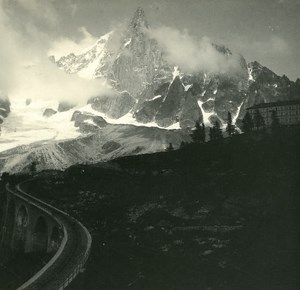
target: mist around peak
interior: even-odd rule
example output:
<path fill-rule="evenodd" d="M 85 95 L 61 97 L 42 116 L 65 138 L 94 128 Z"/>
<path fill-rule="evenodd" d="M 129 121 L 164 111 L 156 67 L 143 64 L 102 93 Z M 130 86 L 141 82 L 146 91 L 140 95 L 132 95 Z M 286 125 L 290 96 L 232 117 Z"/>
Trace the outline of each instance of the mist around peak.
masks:
<path fill-rule="evenodd" d="M 90 97 L 106 94 L 110 94 L 110 88 L 104 84 L 104 80 L 99 79 L 90 81 L 85 80 L 75 75 L 70 75 L 58 69 L 48 58 L 48 50 L 53 40 L 53 36 L 43 31 L 35 24 L 31 23 L 24 27 L 15 24 L 13 14 L 4 6 L 4 2 L 0 0 L 0 29 L 2 44 L 0 47 L 0 62 L 2 65 L 0 72 L 0 89 L 11 99 L 38 99 L 64 101 L 80 104 L 85 104 Z"/>

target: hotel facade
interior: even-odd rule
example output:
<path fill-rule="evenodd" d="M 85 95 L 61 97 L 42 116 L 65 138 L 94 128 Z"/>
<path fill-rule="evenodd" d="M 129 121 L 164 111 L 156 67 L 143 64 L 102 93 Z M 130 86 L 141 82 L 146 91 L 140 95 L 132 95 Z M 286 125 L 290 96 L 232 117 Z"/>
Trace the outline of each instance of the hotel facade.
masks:
<path fill-rule="evenodd" d="M 267 103 L 263 103 L 255 105 L 246 109 L 249 113 L 253 119 L 257 109 L 264 119 L 266 127 L 272 125 L 272 112 L 275 111 L 281 125 L 293 125 L 300 124 L 300 100 L 293 100 L 291 101 L 282 101 Z"/>

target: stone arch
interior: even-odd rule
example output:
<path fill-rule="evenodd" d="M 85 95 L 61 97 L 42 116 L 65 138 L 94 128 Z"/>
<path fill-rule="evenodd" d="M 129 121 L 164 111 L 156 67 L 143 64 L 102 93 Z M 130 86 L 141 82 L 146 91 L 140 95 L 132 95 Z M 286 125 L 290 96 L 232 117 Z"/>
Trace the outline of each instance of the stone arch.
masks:
<path fill-rule="evenodd" d="M 33 234 L 33 251 L 38 252 L 45 252 L 47 251 L 48 241 L 48 226 L 46 221 L 44 217 L 43 216 L 39 216 L 35 224 Z"/>
<path fill-rule="evenodd" d="M 15 227 L 14 244 L 14 248 L 18 249 L 19 250 L 24 251 L 26 239 L 27 227 L 29 223 L 29 219 L 28 212 L 27 208 L 23 205 L 21 205 L 17 211 L 16 218 Z"/>
<path fill-rule="evenodd" d="M 12 197 L 9 201 L 7 211 L 5 226 L 5 232 L 4 243 L 10 247 L 12 242 L 14 230 L 15 221 L 15 217 L 16 207 L 15 202 L 13 198 Z"/>
<path fill-rule="evenodd" d="M 56 252 L 58 249 L 60 245 L 61 239 L 60 231 L 58 227 L 56 226 L 55 225 L 52 229 L 51 235 L 50 238 L 50 251 L 52 252 Z"/>

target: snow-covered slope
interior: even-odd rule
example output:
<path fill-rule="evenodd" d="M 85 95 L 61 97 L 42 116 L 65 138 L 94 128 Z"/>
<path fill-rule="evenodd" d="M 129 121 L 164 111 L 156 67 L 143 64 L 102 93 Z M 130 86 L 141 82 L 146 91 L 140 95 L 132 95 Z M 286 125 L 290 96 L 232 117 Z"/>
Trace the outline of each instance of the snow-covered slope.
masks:
<path fill-rule="evenodd" d="M 79 137 L 80 134 L 71 121 L 72 112 L 71 110 L 52 115 L 50 118 L 43 116 L 44 111 L 48 108 L 56 109 L 58 106 L 58 102 L 53 101 L 31 100 L 30 103 L 27 99 L 27 105 L 25 99 L 19 98 L 11 100 L 11 112 L 2 125 L 2 129 L 0 141 L 0 152 L 13 148 L 20 145 L 24 145 L 39 141 L 54 140 L 60 140 Z"/>
<path fill-rule="evenodd" d="M 140 123 L 129 113 L 117 119 L 110 117 L 106 114 L 93 109 L 91 104 L 88 104 L 82 107 L 75 107 L 66 111 L 60 112 L 55 111 L 59 105 L 57 101 L 31 100 L 30 101 L 21 98 L 13 99 L 11 104 L 12 110 L 1 126 L 0 151 L 1 152 L 23 145 L 28 145 L 32 143 L 41 142 L 38 144 L 48 144 L 49 141 L 55 141 L 72 139 L 85 136 L 90 130 L 81 130 L 80 126 L 75 126 L 75 122 L 74 118 L 72 119 L 74 112 L 78 112 L 89 115 L 93 118 L 102 117 L 107 123 L 116 125 L 118 124 L 123 125 L 127 124 L 136 126 L 161 128 L 157 124 L 153 122 L 145 124 Z M 165 129 L 180 129 L 179 124 L 177 123 Z M 84 121 L 88 123 L 89 119 Z"/>
<path fill-rule="evenodd" d="M 91 99 L 82 107 L 71 107 L 65 104 L 49 101 L 0 98 L 0 110 L 1 136 L 0 141 L 1 169 L 15 171 L 24 169 L 32 160 L 36 160 L 41 168 L 64 168 L 74 163 L 98 161 L 132 153 L 139 144 L 145 148 L 139 152 L 148 152 L 152 150 L 161 150 L 168 141 L 176 143 L 187 138 L 186 133 L 167 132 L 172 129 L 185 129 L 193 127 L 196 120 L 210 125 L 217 120 L 225 123 L 228 111 L 232 113 L 233 121 L 239 123 L 245 112 L 245 108 L 257 103 L 300 98 L 300 79 L 293 83 L 286 76 L 280 77 L 267 68 L 256 62 L 247 64 L 244 58 L 231 52 L 227 47 L 211 44 L 212 48 L 224 57 L 229 58 L 235 57 L 239 62 L 236 68 L 225 73 L 209 73 L 202 70 L 191 74 L 183 73 L 180 67 L 172 65 L 166 60 L 166 51 L 147 33 L 149 26 L 144 11 L 139 7 L 125 32 L 113 31 L 103 36 L 93 45 L 78 55 L 70 54 L 56 61 L 58 67 L 70 74 L 77 74 L 88 79 L 103 77 L 114 90 L 115 94 L 97 96 Z M 104 150 L 117 147 L 115 143 L 104 144 L 113 141 L 122 145 L 109 153 Z M 78 118 L 74 117 L 75 112 L 79 114 Z"/>
<path fill-rule="evenodd" d="M 78 55 L 71 53 L 69 55 L 61 57 L 56 63 L 62 69 L 69 73 L 78 73 L 81 77 L 89 79 L 100 77 L 107 77 L 107 72 L 115 54 L 113 47 L 112 40 L 114 32 L 112 31 L 105 35 L 100 38 L 91 48 L 87 48 L 84 52 Z"/>
<path fill-rule="evenodd" d="M 176 123 L 168 130 L 158 128 L 156 123 L 150 123 L 143 127 L 134 119 L 130 113 L 118 119 L 109 118 L 104 114 L 93 109 L 90 104 L 83 107 L 76 107 L 63 112 L 55 112 L 59 102 L 35 100 L 16 99 L 12 101 L 12 112 L 2 125 L 2 134 L 0 140 L 0 172 L 6 171 L 15 173 L 27 170 L 33 160 L 38 164 L 38 170 L 49 169 L 64 169 L 74 164 L 81 163 L 91 163 L 108 160 L 117 157 L 126 155 L 160 151 L 164 150 L 171 141 L 175 147 L 179 145 L 181 141 L 190 141 L 190 136 L 182 131 L 170 131 L 179 127 Z"/>
<path fill-rule="evenodd" d="M 20 172 L 28 170 L 30 164 L 34 161 L 37 163 L 37 170 L 50 169 L 64 169 L 72 165 L 79 163 L 92 163 L 109 160 L 121 156 L 163 151 L 171 141 L 175 148 L 180 146 L 181 141 L 187 142 L 191 141 L 190 136 L 181 130 L 174 131 L 161 129 L 153 127 L 145 127 L 129 125 L 108 125 L 93 134 L 71 140 L 61 141 L 44 141 L 22 146 L 0 153 L 0 172 Z"/>

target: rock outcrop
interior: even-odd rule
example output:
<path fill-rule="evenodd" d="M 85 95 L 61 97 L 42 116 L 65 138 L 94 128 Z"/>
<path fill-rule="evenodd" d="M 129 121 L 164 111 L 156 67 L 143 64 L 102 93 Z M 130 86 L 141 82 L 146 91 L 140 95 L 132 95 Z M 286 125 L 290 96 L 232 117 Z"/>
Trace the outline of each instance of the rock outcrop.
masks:
<path fill-rule="evenodd" d="M 47 118 L 48 118 L 52 116 L 58 112 L 56 111 L 55 110 L 51 108 L 48 108 L 44 110 L 46 111 L 43 112 L 43 116 Z"/>
<path fill-rule="evenodd" d="M 135 106 L 136 102 L 135 98 L 134 98 L 127 92 L 121 92 L 123 93 L 118 93 L 114 95 L 97 97 L 93 98 L 88 101 L 91 105 L 93 109 L 102 113 L 105 113 L 108 117 L 112 118 L 117 119 L 125 115 L 130 112 L 133 107 Z"/>
<path fill-rule="evenodd" d="M 149 25 L 143 9 L 138 8 L 124 33 L 111 32 L 101 37 L 93 47 L 80 55 L 69 54 L 56 62 L 59 67 L 69 73 L 77 73 L 81 76 L 91 78 L 104 77 L 117 92 L 114 96 L 95 97 L 89 101 L 94 109 L 112 118 L 118 119 L 130 112 L 140 123 L 154 122 L 161 127 L 168 127 L 178 122 L 181 128 L 186 128 L 194 126 L 195 121 L 205 122 L 209 126 L 215 119 L 226 123 L 227 113 L 231 112 L 234 120 L 241 119 L 245 113 L 245 108 L 256 103 L 300 98 L 299 85 L 300 81 L 292 82 L 285 76 L 281 77 L 254 61 L 248 65 L 243 56 L 234 53 L 223 45 L 211 44 L 212 48 L 223 58 L 236 64 L 226 72 L 208 72 L 199 67 L 199 71 L 192 74 L 183 72 L 177 67 L 167 61 L 166 52 L 152 36 L 149 32 Z"/>
<path fill-rule="evenodd" d="M 103 128 L 107 126 L 107 122 L 100 116 L 96 116 L 91 114 L 86 113 L 82 113 L 79 111 L 75 111 L 72 116 L 71 121 L 75 121 L 74 126 L 79 128 L 82 133 L 90 133 L 95 132 L 99 129 Z"/>
<path fill-rule="evenodd" d="M 64 102 L 60 102 L 57 109 L 58 112 L 64 112 L 69 110 L 73 108 L 74 106 L 75 108 L 75 104 L 71 104 L 73 103 L 62 101 Z"/>

